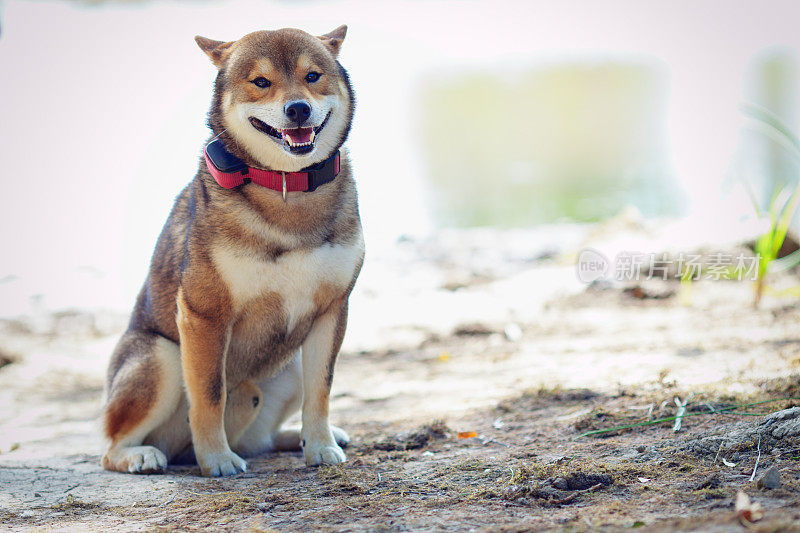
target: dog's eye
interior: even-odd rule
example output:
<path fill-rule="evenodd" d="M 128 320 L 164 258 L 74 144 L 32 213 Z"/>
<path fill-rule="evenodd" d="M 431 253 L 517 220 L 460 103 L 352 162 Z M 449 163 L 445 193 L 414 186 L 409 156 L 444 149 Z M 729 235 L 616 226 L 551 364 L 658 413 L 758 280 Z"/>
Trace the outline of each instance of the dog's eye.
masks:
<path fill-rule="evenodd" d="M 265 88 L 270 86 L 271 82 L 265 78 L 263 77 L 258 77 L 253 80 L 252 79 L 252 83 L 261 88 Z"/>
<path fill-rule="evenodd" d="M 309 83 L 313 83 L 319 80 L 321 76 L 321 74 L 316 72 L 311 72 L 306 75 L 305 80 Z"/>

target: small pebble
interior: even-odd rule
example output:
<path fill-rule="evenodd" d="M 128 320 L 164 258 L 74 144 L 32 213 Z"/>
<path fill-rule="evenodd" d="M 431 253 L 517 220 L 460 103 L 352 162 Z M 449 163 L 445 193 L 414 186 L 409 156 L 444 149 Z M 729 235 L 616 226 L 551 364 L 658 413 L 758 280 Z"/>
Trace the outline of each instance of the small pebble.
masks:
<path fill-rule="evenodd" d="M 644 453 L 647 451 L 647 447 L 643 445 L 640 445 L 636 447 L 636 451 L 640 453 Z"/>
<path fill-rule="evenodd" d="M 33 511 L 29 510 L 26 510 L 22 512 L 21 511 L 20 516 L 23 518 L 27 518 L 35 516 L 35 514 Z"/>
<path fill-rule="evenodd" d="M 519 325 L 515 323 L 510 323 L 505 326 L 504 331 L 506 337 L 509 341 L 514 342 L 519 341 L 522 337 L 522 331 Z"/>
<path fill-rule="evenodd" d="M 774 489 L 780 486 L 780 474 L 778 470 L 775 466 L 772 466 L 764 472 L 764 473 L 757 481 L 757 487 L 764 489 Z"/>

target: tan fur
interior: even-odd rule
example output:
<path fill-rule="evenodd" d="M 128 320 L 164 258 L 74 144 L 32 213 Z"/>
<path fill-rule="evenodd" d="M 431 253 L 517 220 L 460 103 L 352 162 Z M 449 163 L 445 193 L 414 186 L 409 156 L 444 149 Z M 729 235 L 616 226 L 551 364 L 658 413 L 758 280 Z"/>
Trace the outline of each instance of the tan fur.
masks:
<path fill-rule="evenodd" d="M 243 434 L 254 421 L 260 412 L 263 400 L 263 395 L 261 389 L 256 386 L 251 380 L 245 380 L 238 387 L 229 393 L 226 404 L 225 431 L 228 438 L 231 443 L 231 447 L 235 448 Z"/>
<path fill-rule="evenodd" d="M 338 444 L 347 441 L 346 433 L 328 424 L 328 404 L 333 367 L 346 327 L 348 297 L 363 262 L 364 249 L 355 189 L 347 154 L 342 150 L 340 175 L 314 192 L 291 192 L 284 201 L 281 193 L 249 183 L 233 191 L 218 186 L 202 163 L 197 175 L 177 199 L 153 255 L 149 276 L 137 301 L 128 331 L 123 335 L 109 365 L 105 414 L 106 435 L 112 443 L 101 464 L 112 471 L 149 472 L 161 470 L 170 460 L 195 456 L 204 475 L 228 475 L 246 469 L 239 455 L 298 445 L 302 439 L 307 464 L 336 463 L 346 460 Z M 318 38 L 297 30 L 259 31 L 229 43 L 199 37 L 195 40 L 220 71 L 209 121 L 215 133 L 238 158 L 261 168 L 295 171 L 323 160 L 339 147 L 349 131 L 353 102 L 346 74 L 336 61 L 347 27 Z M 293 156 L 246 120 L 249 112 L 271 120 L 288 100 L 307 99 L 313 110 L 310 120 L 328 117 L 311 153 Z M 281 425 L 302 401 L 303 429 L 281 431 Z M 261 75 L 273 83 L 262 89 L 251 81 Z M 323 74 L 316 84 L 304 79 L 310 70 Z"/>
<path fill-rule="evenodd" d="M 206 53 L 215 65 L 219 67 L 222 66 L 229 57 L 232 49 L 233 42 L 223 42 L 205 38 L 200 36 L 196 36 L 195 39 L 200 48 Z"/>
<path fill-rule="evenodd" d="M 117 440 L 118 436 L 128 434 L 145 419 L 151 406 L 155 401 L 158 389 L 161 385 L 161 381 L 157 379 L 127 380 L 124 385 L 115 390 L 120 400 L 110 402 L 104 421 L 105 425 L 104 429 L 106 434 L 113 442 Z M 152 360 L 147 360 L 136 370 L 142 378 L 150 377 L 158 373 L 157 363 Z"/>

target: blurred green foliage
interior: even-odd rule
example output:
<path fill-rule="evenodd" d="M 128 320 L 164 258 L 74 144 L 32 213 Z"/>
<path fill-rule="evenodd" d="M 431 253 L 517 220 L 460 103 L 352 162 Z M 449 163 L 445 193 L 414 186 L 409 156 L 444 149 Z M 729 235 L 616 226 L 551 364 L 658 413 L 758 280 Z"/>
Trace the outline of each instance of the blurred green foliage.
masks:
<path fill-rule="evenodd" d="M 669 168 L 666 124 L 667 82 L 660 68 L 639 63 L 603 63 L 591 65 L 558 65 L 506 76 L 493 72 L 459 73 L 426 81 L 422 88 L 422 141 L 440 223 L 458 226 L 523 226 L 566 218 L 578 221 L 594 221 L 613 215 L 626 205 L 635 205 L 647 215 L 673 213 L 678 207 Z"/>

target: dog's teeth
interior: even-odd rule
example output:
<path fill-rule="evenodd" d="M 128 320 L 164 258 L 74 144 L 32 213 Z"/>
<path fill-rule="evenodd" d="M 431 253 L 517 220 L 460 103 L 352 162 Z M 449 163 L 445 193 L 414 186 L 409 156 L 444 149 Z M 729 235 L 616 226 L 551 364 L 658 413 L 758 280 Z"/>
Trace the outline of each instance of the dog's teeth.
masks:
<path fill-rule="evenodd" d="M 291 136 L 282 132 L 281 135 L 283 140 L 291 147 L 300 147 L 309 146 L 313 145 L 314 137 L 315 139 L 315 134 L 313 130 L 312 131 L 310 141 L 305 142 L 301 143 L 294 142 Z"/>

